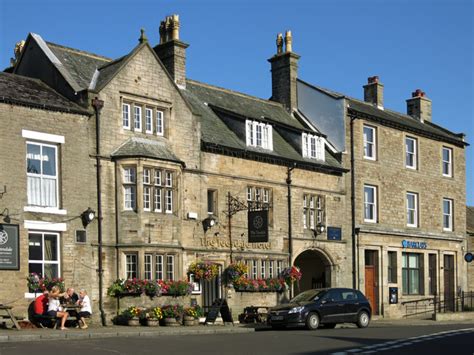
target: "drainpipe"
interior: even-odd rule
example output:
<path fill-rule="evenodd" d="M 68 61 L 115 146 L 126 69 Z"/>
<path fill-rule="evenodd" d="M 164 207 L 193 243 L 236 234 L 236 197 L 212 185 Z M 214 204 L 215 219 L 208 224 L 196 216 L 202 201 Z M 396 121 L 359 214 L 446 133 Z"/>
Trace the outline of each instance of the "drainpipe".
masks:
<path fill-rule="evenodd" d="M 291 212 L 292 208 L 291 199 L 291 182 L 292 184 L 291 174 L 296 164 L 295 163 L 293 167 L 288 167 L 287 170 L 287 176 L 286 180 L 287 188 L 287 192 L 288 214 L 288 251 L 289 265 L 291 268 L 292 264 L 293 245 L 292 242 L 292 223 Z M 293 287 L 291 287 L 290 290 L 290 300 L 293 296 Z"/>
<path fill-rule="evenodd" d="M 100 143 L 100 112 L 104 105 L 104 101 L 99 99 L 96 96 L 92 101 L 92 105 L 95 111 L 96 125 L 96 173 L 97 195 L 97 202 L 98 224 L 98 263 L 99 285 L 99 308 L 101 316 L 101 321 L 103 326 L 106 326 L 106 319 L 104 310 L 103 305 L 103 276 L 102 253 L 102 214 L 101 191 L 101 178 Z"/>
<path fill-rule="evenodd" d="M 354 289 L 358 289 L 358 283 L 357 260 L 356 256 L 357 254 L 356 234 L 355 207 L 355 170 L 354 147 L 354 129 L 353 125 L 356 118 L 352 116 L 350 119 L 350 138 L 351 158 L 350 163 L 351 167 L 351 207 L 352 239 L 352 265 L 353 287 Z"/>
<path fill-rule="evenodd" d="M 119 225 L 119 213 L 118 215 L 119 208 L 118 197 L 119 199 L 118 192 L 118 178 L 117 169 L 118 169 L 116 160 L 115 162 L 114 160 L 114 169 L 115 191 L 115 235 L 116 243 L 115 247 L 116 251 L 116 279 L 119 279 Z"/>

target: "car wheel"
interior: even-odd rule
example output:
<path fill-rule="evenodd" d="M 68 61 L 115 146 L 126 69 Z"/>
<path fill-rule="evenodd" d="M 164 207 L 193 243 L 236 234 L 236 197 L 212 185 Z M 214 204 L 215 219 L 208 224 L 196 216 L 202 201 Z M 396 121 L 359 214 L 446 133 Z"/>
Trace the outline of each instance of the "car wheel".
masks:
<path fill-rule="evenodd" d="M 323 325 L 325 327 L 323 328 L 329 329 L 333 329 L 335 328 L 337 324 L 335 323 L 327 323 Z"/>
<path fill-rule="evenodd" d="M 319 324 L 319 317 L 317 313 L 309 313 L 306 320 L 306 328 L 310 330 L 315 330 L 318 328 Z"/>
<path fill-rule="evenodd" d="M 370 318 L 369 314 L 365 311 L 363 311 L 358 314 L 357 321 L 356 323 L 359 328 L 367 328 L 370 322 Z"/>

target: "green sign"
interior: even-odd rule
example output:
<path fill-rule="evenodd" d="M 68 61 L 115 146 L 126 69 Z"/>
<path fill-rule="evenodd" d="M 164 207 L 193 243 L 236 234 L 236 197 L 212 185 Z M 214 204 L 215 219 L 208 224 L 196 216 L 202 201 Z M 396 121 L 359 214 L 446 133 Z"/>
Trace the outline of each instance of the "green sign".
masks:
<path fill-rule="evenodd" d="M 0 224 L 0 270 L 20 270 L 19 257 L 19 225 L 7 224 Z"/>

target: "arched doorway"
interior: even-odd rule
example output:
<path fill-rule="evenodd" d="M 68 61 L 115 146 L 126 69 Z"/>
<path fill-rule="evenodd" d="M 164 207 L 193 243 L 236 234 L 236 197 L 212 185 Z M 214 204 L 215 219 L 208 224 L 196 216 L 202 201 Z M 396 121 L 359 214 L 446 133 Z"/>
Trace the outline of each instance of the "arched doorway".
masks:
<path fill-rule="evenodd" d="M 321 252 L 317 250 L 306 250 L 297 256 L 293 264 L 298 267 L 302 273 L 302 277 L 299 283 L 299 287 L 295 285 L 294 293 L 295 295 L 309 289 L 331 287 L 331 264 L 328 258 Z"/>

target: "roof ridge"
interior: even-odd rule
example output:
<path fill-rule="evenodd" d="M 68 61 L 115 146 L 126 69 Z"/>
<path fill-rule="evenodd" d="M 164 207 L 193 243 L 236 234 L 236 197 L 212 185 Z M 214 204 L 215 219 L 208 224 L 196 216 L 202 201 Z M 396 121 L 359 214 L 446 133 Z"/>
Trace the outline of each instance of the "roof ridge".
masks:
<path fill-rule="evenodd" d="M 102 70 L 110 66 L 118 63 L 126 58 L 130 53 L 125 55 L 124 55 L 116 59 L 114 59 L 97 68 L 98 70 Z"/>
<path fill-rule="evenodd" d="M 281 107 L 283 110 L 283 105 L 277 102 L 272 101 L 267 99 L 260 98 L 255 96 L 225 88 L 205 83 L 190 79 L 187 78 L 186 81 L 188 81 L 194 84 L 209 88 L 223 91 L 232 94 L 244 97 L 265 103 L 270 104 L 274 106 Z"/>
<path fill-rule="evenodd" d="M 86 56 L 96 59 L 107 61 L 112 61 L 113 59 L 108 57 L 97 54 L 90 52 L 62 45 L 47 41 L 45 41 L 48 46 L 53 46 L 67 51 Z"/>

